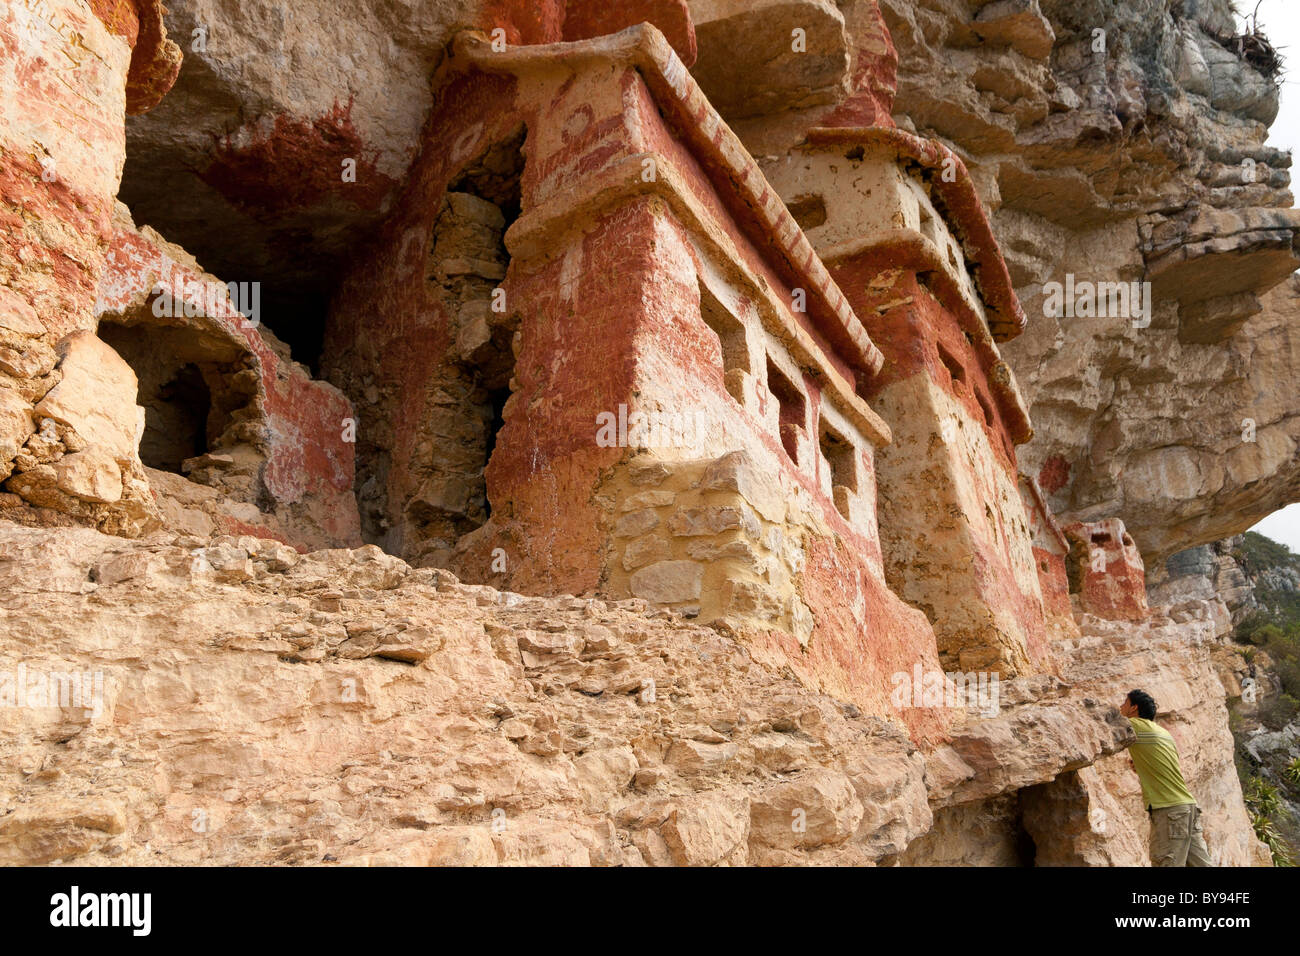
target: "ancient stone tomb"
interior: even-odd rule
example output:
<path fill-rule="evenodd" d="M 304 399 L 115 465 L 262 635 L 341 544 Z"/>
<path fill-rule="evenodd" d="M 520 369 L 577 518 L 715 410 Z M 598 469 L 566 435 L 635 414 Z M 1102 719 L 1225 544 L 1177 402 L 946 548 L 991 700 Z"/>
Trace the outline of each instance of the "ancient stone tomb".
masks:
<path fill-rule="evenodd" d="M 892 677 L 914 669 L 1029 674 L 1048 668 L 1050 639 L 1070 624 L 1068 544 L 1015 453 L 1033 430 L 999 346 L 1025 325 L 1004 264 L 966 170 L 945 148 L 891 128 L 879 88 L 851 109 L 811 130 L 789 156 L 760 168 L 686 69 L 694 54 L 693 32 L 599 22 L 555 42 L 499 48 L 481 33 L 460 33 L 435 78 L 436 99 L 421 152 L 386 222 L 350 259 L 329 306 L 318 380 L 256 316 L 183 251 L 112 205 L 112 170 L 89 169 L 80 181 L 100 211 L 85 275 L 6 298 L 7 329 L 28 361 L 15 368 L 6 509 L 42 509 L 119 533 L 256 534 L 308 548 L 374 543 L 418 566 L 449 568 L 465 580 L 518 591 L 639 598 L 742 635 L 759 658 L 874 712 L 895 712 L 920 736 L 939 733 L 950 715 L 890 703 Z M 57 322 L 34 319 L 30 304 L 64 298 Z M 120 124 L 126 103 L 103 103 L 101 123 Z"/>

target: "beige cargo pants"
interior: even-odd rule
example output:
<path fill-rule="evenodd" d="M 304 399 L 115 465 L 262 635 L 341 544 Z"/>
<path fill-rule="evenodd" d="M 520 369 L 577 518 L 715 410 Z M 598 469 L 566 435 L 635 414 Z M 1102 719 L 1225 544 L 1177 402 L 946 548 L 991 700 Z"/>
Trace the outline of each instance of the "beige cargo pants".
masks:
<path fill-rule="evenodd" d="M 1195 803 L 1152 810 L 1150 816 L 1151 825 L 1150 854 L 1153 866 L 1160 867 L 1207 867 L 1212 866 L 1204 839 L 1200 808 Z"/>

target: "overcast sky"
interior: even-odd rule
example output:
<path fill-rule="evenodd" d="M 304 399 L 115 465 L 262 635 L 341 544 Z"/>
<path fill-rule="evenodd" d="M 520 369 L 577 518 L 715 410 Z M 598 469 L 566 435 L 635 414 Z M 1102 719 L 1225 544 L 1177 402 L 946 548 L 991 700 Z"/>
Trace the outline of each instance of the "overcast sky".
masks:
<path fill-rule="evenodd" d="M 1270 143 L 1278 147 L 1295 151 L 1300 147 L 1300 0 L 1263 0 L 1259 7 L 1259 21 L 1270 40 L 1288 61 L 1279 117 L 1271 129 Z M 1254 530 L 1287 545 L 1295 552 L 1300 552 L 1300 503 L 1275 513 L 1262 521 Z M 1237 7 L 1247 13 L 1253 12 L 1255 0 L 1238 0 Z M 1300 387 L 1296 382 L 1278 383 L 1278 387 L 1291 388 Z M 1292 169 L 1293 180 L 1300 175 L 1300 169 Z"/>

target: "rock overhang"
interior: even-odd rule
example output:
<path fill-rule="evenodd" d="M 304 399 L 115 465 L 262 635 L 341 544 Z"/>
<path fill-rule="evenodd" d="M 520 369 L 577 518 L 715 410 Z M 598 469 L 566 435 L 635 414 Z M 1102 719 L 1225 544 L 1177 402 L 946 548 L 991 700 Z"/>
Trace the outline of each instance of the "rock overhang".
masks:
<path fill-rule="evenodd" d="M 158 104 L 175 83 L 182 63 L 182 53 L 178 45 L 168 37 L 163 17 L 165 12 L 162 0 L 91 0 L 92 10 L 110 32 L 125 39 L 132 52 L 130 68 L 127 78 L 127 115 L 134 115 L 146 112 Z"/>

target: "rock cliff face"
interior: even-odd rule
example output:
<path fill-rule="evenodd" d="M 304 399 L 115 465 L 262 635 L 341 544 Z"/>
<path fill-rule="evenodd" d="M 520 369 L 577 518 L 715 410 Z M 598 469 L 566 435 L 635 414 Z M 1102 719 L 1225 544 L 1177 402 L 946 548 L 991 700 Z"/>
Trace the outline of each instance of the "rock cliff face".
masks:
<path fill-rule="evenodd" d="M 1251 674 L 1227 641 L 1251 594 L 1225 540 L 1300 494 L 1300 289 L 1288 157 L 1263 145 L 1279 99 L 1267 46 L 1235 35 L 1227 0 L 759 0 L 365 0 L 350 5 L 223 0 L 155 1 L 20 0 L 0 15 L 0 75 L 25 95 L 0 100 L 0 689 L 0 863 L 1145 865 L 1149 830 L 1117 705 L 1134 686 L 1155 695 L 1202 809 L 1215 863 L 1266 866 L 1236 775 L 1226 702 Z M 702 409 L 713 427 L 699 441 L 638 439 L 626 413 L 637 401 L 653 414 Z M 592 438 L 591 410 L 614 419 L 613 441 Z"/>
<path fill-rule="evenodd" d="M 971 712 L 947 743 L 921 751 L 900 729 L 762 666 L 734 639 L 643 603 L 529 597 L 459 583 L 444 570 L 416 570 L 372 547 L 299 554 L 268 539 L 183 537 L 131 542 L 82 529 L 53 530 L 0 527 L 0 675 L 22 679 L 27 707 L 0 706 L 0 746 L 7 803 L 0 825 L 0 858 L 6 865 L 74 861 L 80 864 L 226 863 L 699 865 L 814 864 L 1143 865 L 1147 818 L 1124 752 L 1131 731 L 1110 704 L 1139 681 L 1160 698 L 1202 808 L 1214 859 L 1225 866 L 1260 862 L 1233 769 L 1222 687 L 1209 658 L 1216 627 L 1200 602 L 1134 626 L 1085 616 L 1080 636 L 1061 645 L 1062 675 L 1009 681 L 989 714 Z"/>
<path fill-rule="evenodd" d="M 155 227 L 199 257 L 207 269 L 230 280 L 264 282 L 271 302 L 283 312 L 275 329 L 307 355 L 319 348 L 320 319 L 337 262 L 392 203 L 394 193 L 415 154 L 432 99 L 428 81 L 454 29 L 484 25 L 485 0 L 396 0 L 352 5 L 345 16 L 331 0 L 289 4 L 238 3 L 227 0 L 169 3 L 167 25 L 186 53 L 178 83 L 161 105 L 130 125 L 122 196 L 140 221 Z M 347 185 L 340 174 L 346 160 L 356 161 L 357 178 Z"/>
<path fill-rule="evenodd" d="M 1101 2 L 885 0 L 881 6 L 900 55 L 897 119 L 955 143 L 977 176 L 1030 321 L 1025 335 L 1005 349 L 1032 409 L 1036 438 L 1023 452 L 1058 511 L 1086 518 L 1120 513 L 1144 554 L 1153 559 L 1243 531 L 1297 495 L 1298 392 L 1280 383 L 1296 379 L 1296 286 L 1287 278 L 1297 266 L 1288 155 L 1264 145 L 1268 127 L 1277 113 L 1278 88 L 1226 38 L 1238 33 L 1227 2 L 1148 0 L 1119 7 Z M 1054 314 L 1045 285 L 1150 281 L 1150 316 L 1140 317 L 1137 309 Z"/>
<path fill-rule="evenodd" d="M 776 159 L 873 81 L 864 75 L 876 47 L 897 47 L 895 122 L 953 145 L 974 175 L 1028 315 L 1027 332 L 1005 349 L 1031 409 L 1036 438 L 1021 454 L 1058 513 L 1087 520 L 1121 514 L 1143 552 L 1155 558 L 1236 534 L 1299 495 L 1300 398 L 1277 383 L 1296 378 L 1296 289 L 1287 278 L 1300 263 L 1293 248 L 1300 217 L 1291 209 L 1290 156 L 1264 144 L 1279 102 L 1279 87 L 1230 39 L 1239 31 L 1226 0 L 1149 0 L 1125 5 L 1031 0 L 882 0 L 878 6 L 857 0 L 746 4 L 692 0 L 698 82 L 757 157 Z M 167 21 L 188 52 L 176 87 L 157 109 L 130 122 L 123 196 L 140 222 L 156 227 L 225 279 L 262 279 L 278 313 L 270 327 L 314 363 L 320 347 L 325 303 L 340 260 L 388 210 L 413 158 L 433 100 L 425 81 L 457 28 L 486 27 L 511 4 L 471 0 L 380 0 L 354 5 L 348 18 L 221 0 L 175 0 Z M 1150 317 L 1130 307 L 1053 314 L 1044 286 L 1150 281 Z M 528 42 L 564 4 L 542 3 L 508 21 L 505 29 Z M 806 53 L 785 52 L 792 30 L 803 31 Z M 349 184 L 337 172 L 351 158 L 362 172 Z"/>
<path fill-rule="evenodd" d="M 1216 649 L 1215 656 L 1223 683 L 1229 694 L 1230 724 L 1236 744 L 1236 762 L 1254 827 L 1279 862 L 1294 861 L 1300 846 L 1300 750 L 1296 749 L 1300 734 L 1300 633 L 1300 559 L 1283 546 L 1253 531 L 1174 555 L 1157 572 L 1152 594 L 1166 597 L 1217 594 L 1233 623 L 1233 644 Z"/>

